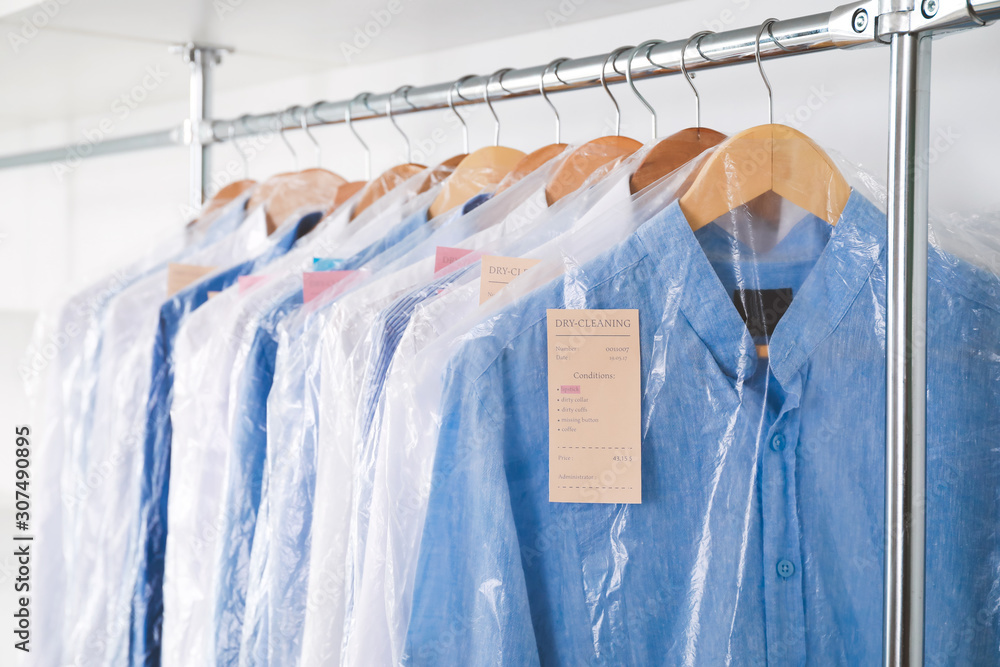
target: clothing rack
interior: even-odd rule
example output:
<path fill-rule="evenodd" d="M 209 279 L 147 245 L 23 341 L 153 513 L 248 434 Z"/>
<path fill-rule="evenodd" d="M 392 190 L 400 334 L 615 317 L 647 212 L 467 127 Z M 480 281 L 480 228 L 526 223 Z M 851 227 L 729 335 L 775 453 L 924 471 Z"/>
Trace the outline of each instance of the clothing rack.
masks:
<path fill-rule="evenodd" d="M 931 37 L 981 26 L 1000 19 L 1000 0 L 866 0 L 843 5 L 825 13 L 773 22 L 759 40 L 759 57 L 767 59 L 841 48 L 889 44 L 891 108 L 889 123 L 886 376 L 886 452 L 883 665 L 897 667 L 923 664 L 925 483 L 926 314 L 927 288 L 929 92 Z M 540 94 L 539 83 L 547 68 L 543 65 L 414 88 L 352 99 L 227 120 L 211 119 L 212 71 L 228 48 L 188 43 L 177 48 L 191 68 L 190 113 L 182 125 L 164 130 L 107 140 L 92 146 L 84 158 L 181 144 L 190 147 L 190 198 L 196 207 L 203 202 L 210 172 L 210 146 L 238 138 L 300 127 L 345 122 L 349 111 L 353 121 L 382 117 L 391 100 L 394 115 L 449 107 L 449 91 L 455 105 L 483 103 L 491 79 L 490 101 Z M 681 54 L 689 72 L 754 61 L 759 26 L 751 27 L 661 43 L 633 55 L 630 74 L 636 79 L 681 73 Z M 543 86 L 548 93 L 598 86 L 609 54 L 562 61 Z M 0 157 L 0 169 L 59 161 L 73 149 L 73 145 Z M 631 50 L 619 51 L 607 82 L 623 82 Z"/>

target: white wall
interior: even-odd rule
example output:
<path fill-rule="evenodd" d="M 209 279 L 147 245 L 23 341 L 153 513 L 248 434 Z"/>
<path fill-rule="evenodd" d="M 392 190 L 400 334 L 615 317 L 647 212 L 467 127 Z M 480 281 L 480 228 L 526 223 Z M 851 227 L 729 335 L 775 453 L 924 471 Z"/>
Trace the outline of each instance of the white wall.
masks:
<path fill-rule="evenodd" d="M 0 315 L 0 339 L 3 343 L 0 395 L 4 408 L 18 407 L 19 382 L 7 361 L 24 343 L 32 313 L 59 294 L 78 289 L 125 262 L 182 225 L 187 183 L 187 153 L 182 149 L 163 149 L 153 152 L 94 159 L 60 176 L 50 165 L 0 173 Z M 831 5 L 821 0 L 688 0 L 664 7 L 356 68 L 347 67 L 272 84 L 220 93 L 215 102 L 217 117 L 228 117 L 350 97 L 363 90 L 385 91 L 405 83 L 420 85 L 498 69 L 544 63 L 558 56 L 586 56 L 652 38 L 677 39 L 704 29 L 719 30 L 757 24 L 769 16 L 788 17 L 827 10 Z M 938 141 L 932 164 L 931 206 L 946 213 L 1000 211 L 1000 169 L 993 159 L 1000 151 L 1000 129 L 996 122 L 1000 99 L 1000 28 L 992 27 L 934 43 L 932 136 Z M 883 178 L 886 156 L 888 108 L 888 50 L 876 48 L 818 54 L 765 63 L 774 91 L 775 118 L 798 117 L 798 126 L 821 143 Z M 766 96 L 753 64 L 699 74 L 704 125 L 729 133 L 766 121 Z M 502 123 L 502 142 L 527 151 L 552 140 L 553 118 L 541 99 L 531 98 L 496 104 Z M 607 132 L 613 113 L 600 89 L 552 96 L 562 115 L 564 140 L 582 141 Z M 638 83 L 659 112 L 661 135 L 693 124 L 693 99 L 685 81 L 677 77 Z M 46 147 L 77 138 L 83 130 L 98 126 L 101 116 L 25 128 L 0 138 L 4 151 Z M 436 127 L 449 130 L 448 141 L 423 152 L 422 161 L 433 164 L 461 151 L 461 137 L 447 110 L 398 118 L 415 143 L 426 143 Z M 362 152 L 344 125 L 314 130 L 324 149 L 324 165 L 352 180 L 362 178 Z M 375 172 L 403 160 L 401 142 L 386 120 L 358 123 L 356 127 L 372 148 Z M 186 114 L 184 101 L 139 108 L 115 129 L 121 134 L 161 128 L 176 123 Z M 294 167 L 290 154 L 279 140 L 271 138 L 251 164 L 251 176 L 258 179 Z M 649 118 L 624 85 L 612 88 L 623 107 L 623 133 L 644 140 L 649 139 Z M 474 148 L 492 140 L 492 122 L 482 105 L 466 110 Z M 544 25 L 550 18 L 588 0 L 542 0 L 530 25 Z M 300 166 L 309 166 L 314 158 L 310 143 L 298 132 L 289 132 L 289 139 L 299 148 Z M 231 145 L 214 148 L 216 166 L 240 162 Z M 5 471 L 0 484 L 0 506 L 10 505 L 11 485 Z M 180 66 L 165 53 L 161 61 L 175 73 Z M 19 414 L 4 414 L 3 427 L 24 418 Z M 225 83 L 225 63 L 218 71 L 219 82 Z M 123 92 L 134 82 L 122 82 Z"/>
<path fill-rule="evenodd" d="M 182 224 L 187 181 L 185 149 L 174 148 L 94 159 L 60 176 L 51 165 L 0 172 L 0 194 L 6 212 L 0 223 L 0 281 L 17 287 L 0 294 L 0 309 L 33 310 L 67 285 L 79 286 L 112 269 Z M 678 38 L 698 30 L 753 25 L 767 17 L 806 14 L 830 6 L 819 0 L 792 3 L 761 0 L 691 0 L 655 9 L 356 68 L 346 67 L 264 86 L 219 93 L 215 104 L 218 117 L 230 117 L 327 99 L 343 99 L 363 90 L 386 91 L 406 82 L 417 85 L 451 79 L 471 72 L 488 73 L 500 67 L 539 64 L 556 57 L 589 55 L 653 37 Z M 994 115 L 1000 101 L 1000 27 L 936 41 L 934 58 L 932 134 L 941 149 L 932 165 L 932 206 L 948 212 L 1000 210 L 1000 189 L 995 187 L 998 168 L 990 158 L 1000 146 Z M 884 173 L 888 108 L 888 50 L 876 48 L 816 54 L 766 63 L 773 86 L 776 119 L 798 116 L 800 127 L 819 142 L 879 175 Z M 702 73 L 698 78 L 704 125 L 731 132 L 766 120 L 766 98 L 753 64 Z M 527 150 L 552 140 L 552 116 L 539 98 L 498 103 L 503 143 Z M 597 89 L 551 96 L 562 112 L 565 139 L 582 141 L 607 131 L 613 115 L 603 92 Z M 693 123 L 693 99 L 683 79 L 675 77 L 638 83 L 659 112 L 661 135 Z M 314 130 L 324 147 L 324 165 L 350 178 L 362 178 L 362 152 L 343 124 Z M 0 138 L 5 150 L 47 146 L 76 137 L 99 124 L 100 116 L 29 128 Z M 423 156 L 430 163 L 460 152 L 461 138 L 447 110 L 398 118 L 417 145 L 439 127 L 449 130 L 449 140 Z M 372 148 L 376 172 L 402 159 L 401 140 L 385 119 L 355 125 Z M 173 104 L 139 108 L 115 129 L 120 133 L 157 129 L 178 121 L 186 113 L 183 100 Z M 282 141 L 265 137 L 266 146 L 251 164 L 251 176 L 260 179 L 294 165 Z M 612 87 L 623 106 L 623 133 L 645 140 L 649 137 L 649 118 L 624 85 Z M 482 105 L 467 109 L 474 147 L 491 140 L 492 122 Z M 289 131 L 289 139 L 299 148 L 301 166 L 312 164 L 313 150 L 301 132 Z M 215 148 L 216 166 L 240 162 L 231 145 Z M 549 0 L 539 6 L 540 14 L 574 4 Z M 170 55 L 163 54 L 162 65 L 180 67 Z M 218 81 L 225 82 L 225 63 L 218 70 Z"/>

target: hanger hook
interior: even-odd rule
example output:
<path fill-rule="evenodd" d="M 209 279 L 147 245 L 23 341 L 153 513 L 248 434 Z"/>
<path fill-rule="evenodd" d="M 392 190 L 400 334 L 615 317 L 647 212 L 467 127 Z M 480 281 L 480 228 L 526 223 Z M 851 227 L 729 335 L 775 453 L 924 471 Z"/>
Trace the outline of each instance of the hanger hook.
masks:
<path fill-rule="evenodd" d="M 553 103 L 549 100 L 545 86 L 545 78 L 550 68 L 554 68 L 556 77 L 558 80 L 558 66 L 569 58 L 562 57 L 555 59 L 545 66 L 540 77 L 539 86 L 539 91 L 544 100 L 553 111 L 555 118 L 555 144 L 561 143 L 561 121 L 559 112 Z"/>
<path fill-rule="evenodd" d="M 406 149 L 407 161 L 412 163 L 412 151 L 411 142 L 407 134 L 403 131 L 394 118 L 392 114 L 392 102 L 395 95 L 401 92 L 405 95 L 406 91 L 413 87 L 409 85 L 403 85 L 392 92 L 387 99 L 386 104 L 386 113 L 391 123 L 403 138 Z"/>
<path fill-rule="evenodd" d="M 755 59 L 761 76 L 767 90 L 768 100 L 768 110 L 769 124 L 773 124 L 773 104 L 772 89 L 761 62 L 761 49 L 760 42 L 762 34 L 766 30 L 770 33 L 770 26 L 779 19 L 769 18 L 762 23 L 757 33 L 755 41 Z M 774 41 L 773 35 L 771 35 L 772 41 Z"/>
<path fill-rule="evenodd" d="M 686 52 L 691 43 L 696 40 L 699 45 L 702 38 L 714 32 L 711 31 L 702 31 L 696 33 L 689 38 L 682 49 L 680 62 L 682 74 L 694 93 L 695 98 L 696 116 L 696 121 L 695 128 L 700 130 L 701 126 L 700 117 L 700 97 L 697 89 L 693 82 L 693 75 L 689 75 L 686 66 Z M 700 48 L 696 47 L 699 52 L 700 55 Z"/>
<path fill-rule="evenodd" d="M 298 171 L 299 166 L 299 162 L 297 153 L 285 134 L 286 129 L 282 120 L 283 114 L 278 116 L 277 120 L 279 135 L 281 139 L 293 156 L 295 171 Z M 285 113 L 291 113 L 294 119 L 294 109 L 299 108 L 294 106 L 285 110 Z"/>
<path fill-rule="evenodd" d="M 282 120 L 283 114 L 279 114 L 276 119 L 279 135 L 281 139 L 293 156 L 295 171 L 298 171 L 298 156 L 294 148 L 286 137 L 285 133 L 286 129 Z M 293 106 L 286 109 L 284 113 L 288 113 L 291 112 L 294 119 L 294 109 L 298 107 Z"/>
<path fill-rule="evenodd" d="M 322 149 L 320 144 L 311 132 L 308 125 L 308 112 L 311 111 L 315 114 L 317 108 L 325 102 L 321 101 L 316 103 L 307 109 L 303 108 L 301 112 L 301 127 L 314 146 L 316 153 L 316 162 L 318 168 L 322 163 Z"/>
<path fill-rule="evenodd" d="M 614 64 L 618 56 L 633 47 L 629 46 L 625 46 L 617 49 L 607 56 L 603 64 L 600 76 L 600 83 L 614 105 L 616 118 L 615 125 L 615 135 L 620 136 L 621 115 L 620 108 L 617 101 L 610 90 L 606 80 L 606 69 L 609 62 L 615 67 L 616 74 L 618 71 Z"/>
<path fill-rule="evenodd" d="M 648 58 L 652 48 L 657 45 L 665 43 L 662 40 L 654 39 L 645 41 L 633 49 L 628 58 L 626 69 L 626 79 L 633 93 L 650 114 L 651 118 L 651 124 L 652 140 L 657 139 L 657 113 L 654 108 L 642 94 L 638 90 L 633 79 L 632 68 L 632 64 L 635 57 L 641 50 L 645 49 L 645 55 L 651 64 L 652 60 Z"/>
<path fill-rule="evenodd" d="M 458 92 L 459 97 L 462 97 L 458 89 L 462 83 L 476 75 L 466 75 L 455 81 L 449 89 L 447 98 L 449 108 L 454 115 L 459 119 L 463 129 L 463 152 L 467 154 L 469 151 L 469 136 L 468 127 L 462 115 L 458 113 L 455 107 L 453 98 L 455 93 Z"/>
<path fill-rule="evenodd" d="M 494 110 L 490 96 L 489 87 L 492 82 L 494 77 L 498 77 L 498 82 L 503 90 L 502 78 L 505 73 L 511 71 L 511 68 L 503 68 L 495 72 L 488 77 L 484 89 L 484 99 L 495 121 L 494 142 L 494 146 L 499 146 L 500 126 L 500 122 L 498 116 Z"/>
<path fill-rule="evenodd" d="M 371 181 L 371 152 L 369 147 L 353 127 L 352 116 L 352 107 L 356 101 L 363 100 L 367 104 L 367 100 L 371 93 L 369 92 L 362 92 L 352 99 L 347 105 L 345 109 L 345 121 L 349 129 L 363 148 L 365 152 L 365 181 Z"/>
<path fill-rule="evenodd" d="M 228 133 L 228 137 L 239 154 L 243 165 L 243 179 L 246 180 L 249 178 L 249 161 L 246 154 L 235 138 L 235 122 L 229 123 Z M 247 116 L 244 116 L 240 119 L 243 123 L 245 132 L 246 130 L 246 120 Z"/>

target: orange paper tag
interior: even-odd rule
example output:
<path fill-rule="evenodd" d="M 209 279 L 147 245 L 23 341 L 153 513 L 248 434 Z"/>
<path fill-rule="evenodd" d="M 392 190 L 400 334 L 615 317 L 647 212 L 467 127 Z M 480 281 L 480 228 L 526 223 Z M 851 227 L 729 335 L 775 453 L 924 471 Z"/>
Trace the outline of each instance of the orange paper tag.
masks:
<path fill-rule="evenodd" d="M 641 503 L 641 454 L 639 332 L 638 310 L 573 310 L 549 309 L 547 315 L 549 410 L 549 498 L 551 502 L 600 503 Z"/>
<path fill-rule="evenodd" d="M 349 270 L 341 270 L 337 271 L 316 271 L 303 273 L 303 299 L 304 303 L 308 303 L 318 296 L 327 289 L 349 276 L 355 273 L 355 271 Z"/>
<path fill-rule="evenodd" d="M 472 252 L 471 250 L 459 248 L 442 247 L 438 246 L 436 250 L 434 273 L 436 274 L 444 268 Z"/>
<path fill-rule="evenodd" d="M 167 296 L 171 297 L 188 286 L 198 281 L 205 276 L 217 270 L 217 267 L 174 263 L 168 264 L 167 288 Z"/>
<path fill-rule="evenodd" d="M 480 304 L 493 296 L 509 283 L 524 272 L 538 264 L 542 260 L 493 256 L 486 255 L 481 258 L 481 277 Z"/>

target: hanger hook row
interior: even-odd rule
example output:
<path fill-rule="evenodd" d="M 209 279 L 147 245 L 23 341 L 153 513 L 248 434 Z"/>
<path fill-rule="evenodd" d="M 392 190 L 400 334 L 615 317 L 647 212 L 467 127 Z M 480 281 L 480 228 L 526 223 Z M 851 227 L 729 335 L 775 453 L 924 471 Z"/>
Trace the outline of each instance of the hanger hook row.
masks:
<path fill-rule="evenodd" d="M 501 88 L 503 91 L 502 76 L 511 70 L 511 68 L 503 68 L 496 71 L 488 77 L 484 89 L 484 100 L 490 112 L 493 116 L 495 122 L 494 141 L 494 146 L 499 146 L 500 126 L 500 122 L 497 113 L 493 107 L 490 95 L 490 85 L 496 76 Z"/>
<path fill-rule="evenodd" d="M 631 45 L 621 47 L 611 52 L 604 61 L 600 75 L 600 83 L 606 93 L 611 100 L 615 110 L 615 135 L 620 137 L 621 114 L 619 104 L 611 92 L 606 79 L 606 69 L 608 64 L 611 63 L 616 73 L 621 73 L 617 70 L 616 61 L 619 55 L 633 48 Z"/>
<path fill-rule="evenodd" d="M 361 145 L 365 152 L 365 181 L 371 180 L 371 152 L 369 147 L 354 128 L 352 120 L 352 107 L 358 101 L 363 101 L 366 107 L 371 111 L 370 107 L 368 106 L 367 101 L 371 94 L 370 92 L 362 92 L 353 98 L 347 105 L 345 109 L 345 121 L 349 129 L 356 139 Z"/>
<path fill-rule="evenodd" d="M 459 89 L 464 82 L 476 76 L 470 74 L 462 77 L 456 80 L 449 89 L 447 99 L 449 108 L 453 114 L 457 117 L 463 128 L 463 152 L 467 154 L 469 151 L 469 136 L 468 127 L 465 120 L 455 107 L 454 102 L 454 95 L 457 93 L 460 98 L 465 99 L 461 94 Z"/>
<path fill-rule="evenodd" d="M 392 114 L 392 106 L 393 98 L 399 93 L 403 93 L 405 101 L 410 104 L 404 93 L 413 87 L 409 85 L 404 85 L 399 87 L 390 93 L 386 101 L 386 114 L 392 124 L 402 137 L 406 148 L 407 161 L 412 163 L 412 149 L 410 140 L 407 134 L 403 131 L 394 118 Z"/>
<path fill-rule="evenodd" d="M 644 42 L 632 49 L 627 62 L 625 75 L 627 82 L 635 96 L 651 115 L 651 137 L 654 142 L 657 137 L 657 113 L 654 108 L 642 94 L 638 91 L 633 78 L 633 61 L 636 55 L 645 48 L 645 57 L 652 63 L 649 55 L 653 47 L 664 43 L 664 40 L 652 39 Z"/>
<path fill-rule="evenodd" d="M 755 44 L 755 58 L 758 69 L 767 90 L 768 102 L 768 112 L 769 124 L 773 124 L 773 98 L 771 85 L 765 72 L 762 66 L 760 40 L 765 30 L 770 31 L 770 25 L 778 21 L 776 18 L 769 18 L 762 23 L 756 35 Z"/>
<path fill-rule="evenodd" d="M 545 85 L 545 78 L 551 68 L 553 68 L 557 79 L 561 82 L 558 75 L 558 66 L 569 59 L 565 57 L 561 57 L 553 60 L 545 66 L 540 76 L 539 85 L 539 92 L 554 114 L 555 118 L 555 144 L 561 143 L 561 121 L 559 111 L 549 99 Z"/>

